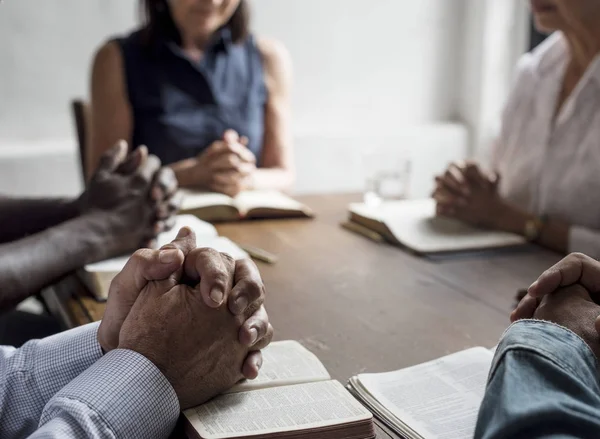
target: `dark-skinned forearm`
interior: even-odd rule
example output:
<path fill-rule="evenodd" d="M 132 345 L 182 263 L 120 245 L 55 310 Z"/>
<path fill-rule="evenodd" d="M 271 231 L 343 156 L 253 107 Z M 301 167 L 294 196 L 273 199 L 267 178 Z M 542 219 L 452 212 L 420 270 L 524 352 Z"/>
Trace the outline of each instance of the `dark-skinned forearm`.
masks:
<path fill-rule="evenodd" d="M 43 288 L 51 284 L 70 272 L 88 263 L 99 259 L 104 256 L 102 252 L 101 231 L 104 226 L 100 217 L 82 216 L 36 234 L 10 243 L 0 245 L 0 310 L 5 310 L 15 305 L 26 298 L 37 293 Z"/>
<path fill-rule="evenodd" d="M 0 229 L 0 243 L 8 242 L 22 238 L 28 235 L 34 234 L 73 218 L 79 214 L 77 203 L 74 199 L 29 199 L 25 198 L 21 199 L 16 198 L 0 197 L 0 223 L 2 226 Z"/>

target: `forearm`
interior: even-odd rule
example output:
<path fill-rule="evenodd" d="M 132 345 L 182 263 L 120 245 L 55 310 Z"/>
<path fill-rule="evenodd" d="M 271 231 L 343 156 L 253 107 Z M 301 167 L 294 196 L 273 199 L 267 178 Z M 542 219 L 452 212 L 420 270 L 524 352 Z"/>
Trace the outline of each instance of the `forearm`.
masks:
<path fill-rule="evenodd" d="M 567 438 L 600 437 L 600 418 L 596 415 L 600 409 L 600 389 L 596 359 L 586 343 L 574 333 L 551 323 L 539 321 L 521 321 L 509 327 L 496 351 L 485 396 L 480 410 L 475 437 L 485 439 L 497 439 L 509 437 L 516 439 L 537 439 L 555 437 Z"/>
<path fill-rule="evenodd" d="M 40 340 L 30 341 L 21 348 L 0 347 L 0 430 L 0 437 L 5 438 L 25 437 L 37 429 L 44 407 L 56 393 L 102 357 L 102 352 L 97 339 L 98 324 L 90 324 Z"/>
<path fill-rule="evenodd" d="M 549 218 L 543 225 L 536 243 L 549 249 L 562 253 L 567 253 L 569 250 L 569 241 L 570 227 L 568 224 Z M 536 216 L 513 206 L 506 206 L 505 213 L 499 218 L 498 225 L 498 229 L 520 235 L 524 235 L 526 227 L 528 221 L 536 220 Z"/>
<path fill-rule="evenodd" d="M 40 438 L 74 438 L 87 437 L 110 438 L 149 437 L 168 437 L 175 426 L 180 410 L 178 399 L 172 387 L 164 376 L 148 359 L 133 351 L 119 349 L 110 352 L 57 393 L 45 407 L 40 420 L 40 429 L 31 435 L 29 439 Z"/>
<path fill-rule="evenodd" d="M 0 228 L 0 243 L 7 242 L 22 238 L 27 235 L 37 233 L 48 228 L 69 220 L 77 216 L 79 212 L 76 200 L 70 199 L 29 199 L 25 198 L 21 199 L 16 198 L 0 197 L 0 224 L 2 224 L 2 228 Z"/>
<path fill-rule="evenodd" d="M 192 188 L 201 189 L 205 189 L 199 180 L 195 172 L 196 163 L 198 159 L 192 158 L 176 162 L 168 166 L 174 171 L 179 187 L 183 188 L 194 189 Z"/>
<path fill-rule="evenodd" d="M 98 232 L 104 227 L 101 216 L 95 217 L 88 215 L 67 221 L 57 226 L 14 242 L 0 245 L 0 310 L 3 310 L 38 292 L 44 287 L 59 279 L 70 272 L 88 263 L 102 258 L 102 243 L 99 237 L 104 235 Z"/>
<path fill-rule="evenodd" d="M 285 191 L 289 190 L 292 186 L 296 177 L 292 170 L 284 168 L 258 168 L 253 175 L 252 184 L 252 188 L 258 190 L 268 189 L 272 190 Z"/>

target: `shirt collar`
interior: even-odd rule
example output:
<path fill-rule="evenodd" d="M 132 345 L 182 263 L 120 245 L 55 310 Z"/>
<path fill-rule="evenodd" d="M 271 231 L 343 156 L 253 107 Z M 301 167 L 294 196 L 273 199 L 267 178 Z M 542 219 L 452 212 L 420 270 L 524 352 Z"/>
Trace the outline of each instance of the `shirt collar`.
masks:
<path fill-rule="evenodd" d="M 562 74 L 564 70 L 568 55 L 568 45 L 565 37 L 562 32 L 558 31 L 548 37 L 548 39 L 535 49 L 532 54 L 536 71 L 541 76 L 545 76 L 551 74 Z M 595 80 L 600 86 L 600 54 L 598 54 L 590 64 L 583 77 Z"/>
<path fill-rule="evenodd" d="M 223 51 L 229 53 L 233 45 L 233 41 L 231 31 L 228 27 L 223 27 L 215 32 L 207 45 L 206 54 L 211 54 Z M 163 42 L 169 51 L 179 56 L 187 57 L 179 45 L 175 43 L 176 42 L 171 40 Z"/>

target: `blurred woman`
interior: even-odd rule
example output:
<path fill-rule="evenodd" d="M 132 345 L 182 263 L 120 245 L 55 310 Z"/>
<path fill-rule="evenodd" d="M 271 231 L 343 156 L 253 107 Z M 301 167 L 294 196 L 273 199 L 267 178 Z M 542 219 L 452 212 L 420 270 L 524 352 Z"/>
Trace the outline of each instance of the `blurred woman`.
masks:
<path fill-rule="evenodd" d="M 100 155 L 118 139 L 125 138 L 135 145 L 143 144 L 176 172 L 180 186 L 198 188 L 234 195 L 245 189 L 287 189 L 293 182 L 293 158 L 289 123 L 290 109 L 291 62 L 285 48 L 276 42 L 265 39 L 255 39 L 249 32 L 249 7 L 246 0 L 140 0 L 146 19 L 143 26 L 127 36 L 110 41 L 100 48 L 93 62 L 91 85 L 91 135 L 87 143 L 87 172 L 91 173 L 96 168 Z"/>
<path fill-rule="evenodd" d="M 562 253 L 578 251 L 600 258 L 600 0 L 530 0 L 536 26 L 542 32 L 555 32 L 540 46 L 522 58 L 518 65 L 516 82 L 505 109 L 500 138 L 494 148 L 490 174 L 474 163 L 451 165 L 445 174 L 436 178 L 434 197 L 438 204 L 438 214 L 453 217 L 475 225 L 521 234 L 531 241 Z"/>

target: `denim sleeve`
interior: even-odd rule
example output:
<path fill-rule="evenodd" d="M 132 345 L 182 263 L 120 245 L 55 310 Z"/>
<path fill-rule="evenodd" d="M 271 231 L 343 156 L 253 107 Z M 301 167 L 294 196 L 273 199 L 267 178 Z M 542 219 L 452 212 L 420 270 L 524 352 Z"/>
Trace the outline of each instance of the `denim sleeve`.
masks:
<path fill-rule="evenodd" d="M 547 322 L 530 320 L 514 323 L 505 333 L 498 347 L 492 365 L 487 388 L 480 411 L 474 438 L 491 439 L 509 438 L 518 439 L 567 438 L 600 438 L 600 390 L 597 360 L 589 347 L 579 336 L 563 327 Z"/>

